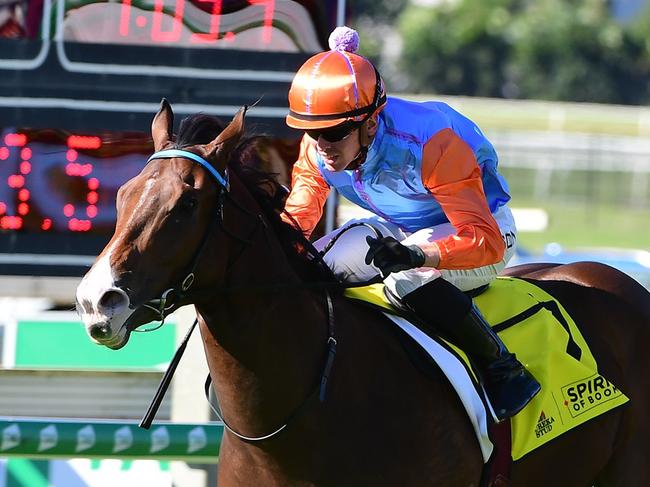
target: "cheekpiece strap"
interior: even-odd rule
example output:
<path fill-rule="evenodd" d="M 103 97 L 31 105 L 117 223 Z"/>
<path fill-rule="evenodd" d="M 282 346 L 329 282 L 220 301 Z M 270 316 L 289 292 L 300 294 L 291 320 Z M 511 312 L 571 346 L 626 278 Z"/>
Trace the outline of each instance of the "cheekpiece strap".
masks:
<path fill-rule="evenodd" d="M 227 171 L 224 178 L 207 160 L 197 154 L 189 151 L 178 149 L 169 149 L 156 152 L 149 157 L 147 163 L 155 159 L 166 159 L 178 157 L 189 159 L 204 167 L 216 180 L 216 181 L 228 191 L 230 190 Z"/>

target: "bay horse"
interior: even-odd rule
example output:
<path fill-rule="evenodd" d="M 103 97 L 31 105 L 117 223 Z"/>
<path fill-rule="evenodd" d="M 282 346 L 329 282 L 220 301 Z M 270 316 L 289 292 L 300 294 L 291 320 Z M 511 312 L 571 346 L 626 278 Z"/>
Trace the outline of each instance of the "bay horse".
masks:
<path fill-rule="evenodd" d="M 420 370 L 395 335 L 393 325 L 379 312 L 344 298 L 333 278 L 309 251 L 300 233 L 281 220 L 284 192 L 273 180 L 245 165 L 244 109 L 218 134 L 208 116 L 194 116 L 183 121 L 176 138 L 172 134 L 173 112 L 165 100 L 151 125 L 156 156 L 118 191 L 116 232 L 77 289 L 77 308 L 92 340 L 116 350 L 127 343 L 132 330 L 155 317 L 152 306 L 166 313 L 185 303 L 195 306 L 213 385 L 230 429 L 224 432 L 219 459 L 218 486 L 479 486 L 483 463 L 477 440 L 460 401 L 440 370 Z M 560 436 L 513 464 L 511 481 L 513 486 L 649 486 L 650 466 L 647 453 L 650 362 L 650 294 L 631 278 L 608 266 L 591 262 L 554 266 L 526 266 L 509 272 L 533 281 L 561 301 L 580 326 L 603 374 L 630 398 L 630 402 Z M 327 387 L 318 387 L 328 377 Z"/>

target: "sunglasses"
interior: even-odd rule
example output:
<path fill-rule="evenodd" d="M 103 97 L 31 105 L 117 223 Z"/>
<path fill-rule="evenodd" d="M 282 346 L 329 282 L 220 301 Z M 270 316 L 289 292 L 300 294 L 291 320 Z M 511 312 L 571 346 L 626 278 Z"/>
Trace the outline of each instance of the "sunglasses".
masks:
<path fill-rule="evenodd" d="M 346 138 L 355 130 L 359 127 L 359 124 L 352 122 L 353 123 L 347 122 L 336 126 L 323 129 L 319 129 L 307 130 L 306 133 L 313 139 L 317 141 L 321 137 L 325 140 L 333 143 L 341 141 Z"/>

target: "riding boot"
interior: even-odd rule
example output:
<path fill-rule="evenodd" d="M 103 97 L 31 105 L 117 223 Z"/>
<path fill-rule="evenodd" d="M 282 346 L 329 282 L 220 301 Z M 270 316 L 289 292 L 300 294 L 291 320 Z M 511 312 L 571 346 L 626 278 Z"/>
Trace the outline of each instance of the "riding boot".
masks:
<path fill-rule="evenodd" d="M 434 326 L 441 336 L 460 348 L 467 354 L 476 366 L 484 388 L 498 421 L 511 417 L 523 409 L 540 390 L 541 386 L 508 349 L 473 304 L 471 298 L 447 281 L 439 278 L 406 295 L 402 300 L 414 313 L 428 324 Z"/>

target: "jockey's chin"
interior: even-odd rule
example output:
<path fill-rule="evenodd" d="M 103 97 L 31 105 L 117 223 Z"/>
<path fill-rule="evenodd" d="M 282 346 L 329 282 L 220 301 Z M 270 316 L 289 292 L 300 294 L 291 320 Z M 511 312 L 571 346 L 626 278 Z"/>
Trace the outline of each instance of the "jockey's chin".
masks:
<path fill-rule="evenodd" d="M 340 155 L 323 155 L 323 162 L 326 169 L 333 172 L 337 172 L 345 170 L 347 168 L 351 161 L 345 160 L 347 159 Z"/>

